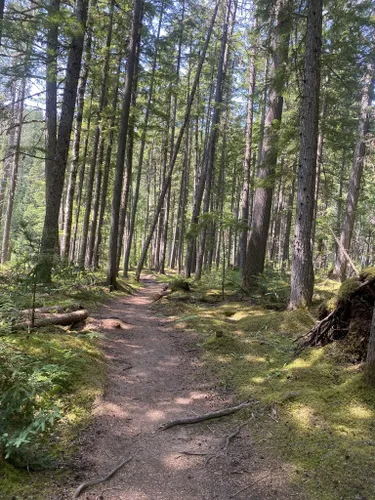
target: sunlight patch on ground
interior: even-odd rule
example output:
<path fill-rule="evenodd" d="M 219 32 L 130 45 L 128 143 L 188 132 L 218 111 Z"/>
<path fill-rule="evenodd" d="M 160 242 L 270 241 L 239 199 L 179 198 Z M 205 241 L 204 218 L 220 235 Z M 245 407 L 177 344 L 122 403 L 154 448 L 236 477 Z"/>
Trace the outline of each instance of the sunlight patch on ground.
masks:
<path fill-rule="evenodd" d="M 146 412 L 145 416 L 148 420 L 153 421 L 159 421 L 165 418 L 165 412 L 158 410 L 150 410 Z"/>
<path fill-rule="evenodd" d="M 353 417 L 359 419 L 369 419 L 374 417 L 374 412 L 363 406 L 358 405 L 354 405 L 349 407 L 348 410 Z"/>

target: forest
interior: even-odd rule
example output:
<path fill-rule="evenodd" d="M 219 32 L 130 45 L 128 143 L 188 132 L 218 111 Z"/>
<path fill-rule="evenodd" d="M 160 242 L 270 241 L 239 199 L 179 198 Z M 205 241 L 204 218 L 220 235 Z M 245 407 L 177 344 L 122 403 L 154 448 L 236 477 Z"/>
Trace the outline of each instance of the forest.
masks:
<path fill-rule="evenodd" d="M 374 107 L 375 69 L 375 7 L 371 0 L 32 0 L 0 0 L 0 499 L 60 500 L 71 498 L 138 499 L 249 498 L 280 499 L 364 499 L 375 498 L 373 433 L 375 418 L 375 176 Z M 180 430 L 169 430 L 167 420 L 203 414 L 203 423 L 179 422 Z M 151 442 L 161 457 L 158 467 L 142 455 Z M 164 430 L 171 449 L 155 433 L 152 422 Z M 150 481 L 136 476 L 141 462 Z M 191 442 L 178 441 L 185 425 Z M 205 421 L 221 416 L 213 431 Z M 172 466 L 168 453 L 181 453 Z M 177 477 L 164 485 L 169 473 Z M 121 425 L 128 431 L 119 439 Z M 137 447 L 132 435 L 141 436 Z M 170 407 L 158 407 L 169 399 Z"/>

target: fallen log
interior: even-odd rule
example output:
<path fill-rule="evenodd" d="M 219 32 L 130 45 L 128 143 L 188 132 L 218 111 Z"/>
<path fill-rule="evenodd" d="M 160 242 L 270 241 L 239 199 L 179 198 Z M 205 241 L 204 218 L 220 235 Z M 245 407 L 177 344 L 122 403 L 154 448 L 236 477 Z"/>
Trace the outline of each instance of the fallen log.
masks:
<path fill-rule="evenodd" d="M 66 326 L 85 320 L 89 314 L 86 309 L 81 309 L 76 311 L 61 313 L 39 312 L 35 312 L 33 320 L 32 315 L 28 315 L 22 319 L 21 317 L 21 322 L 15 325 L 14 329 L 20 328 L 41 327 L 53 325 L 57 325 Z"/>
<path fill-rule="evenodd" d="M 187 417 L 179 419 L 162 424 L 159 428 L 161 430 L 165 430 L 178 425 L 184 425 L 198 423 L 203 421 L 230 415 L 240 410 L 249 406 L 252 402 L 244 402 L 236 406 L 231 407 L 201 415 L 191 416 L 193 417 Z"/>
<path fill-rule="evenodd" d="M 45 306 L 40 308 L 30 309 L 26 309 L 19 312 L 23 316 L 31 316 L 34 312 L 34 314 L 45 313 L 59 313 L 61 314 L 80 310 L 85 308 L 82 305 L 78 304 L 72 304 L 68 306 L 52 305 L 54 306 Z"/>

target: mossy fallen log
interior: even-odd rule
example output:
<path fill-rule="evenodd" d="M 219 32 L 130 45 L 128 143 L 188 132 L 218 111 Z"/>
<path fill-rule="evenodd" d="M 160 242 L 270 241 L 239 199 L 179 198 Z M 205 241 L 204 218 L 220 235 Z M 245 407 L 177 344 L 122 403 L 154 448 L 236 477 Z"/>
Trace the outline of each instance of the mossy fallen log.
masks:
<path fill-rule="evenodd" d="M 350 278 L 342 283 L 337 295 L 321 305 L 319 309 L 319 322 L 306 334 L 296 340 L 297 345 L 296 354 L 308 347 L 322 347 L 333 342 L 346 340 L 352 361 L 361 361 L 365 359 L 370 331 L 372 315 L 375 302 L 375 268 L 365 268 L 358 277 Z"/>

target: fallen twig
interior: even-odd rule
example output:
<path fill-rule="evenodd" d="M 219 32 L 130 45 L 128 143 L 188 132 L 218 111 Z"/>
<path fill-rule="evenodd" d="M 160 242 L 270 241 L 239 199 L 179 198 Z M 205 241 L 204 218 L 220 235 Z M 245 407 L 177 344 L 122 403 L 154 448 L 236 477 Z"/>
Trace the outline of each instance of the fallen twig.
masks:
<path fill-rule="evenodd" d="M 198 452 L 188 451 L 181 451 L 177 452 L 179 453 L 190 456 L 206 456 L 209 454 L 207 453 Z"/>
<path fill-rule="evenodd" d="M 268 473 L 254 481 L 250 484 L 243 488 L 239 490 L 235 493 L 229 497 L 230 499 L 234 498 L 244 491 L 248 489 L 257 483 L 267 478 L 271 473 L 272 472 L 268 472 Z"/>
<path fill-rule="evenodd" d="M 214 458 L 218 456 L 222 450 L 225 454 L 232 439 L 234 439 L 240 432 L 243 427 L 248 424 L 248 423 L 250 419 L 247 420 L 239 425 L 234 429 L 226 436 L 224 438 L 222 443 L 217 450 L 208 457 L 207 458 L 205 462 L 205 466 Z"/>
<path fill-rule="evenodd" d="M 79 497 L 82 493 L 85 490 L 89 487 L 95 485 L 105 482 L 111 478 L 117 471 L 134 458 L 134 456 L 132 456 L 128 458 L 121 461 L 114 469 L 109 472 L 106 476 L 91 480 L 85 482 L 80 485 L 75 492 L 73 498 L 75 499 Z"/>
<path fill-rule="evenodd" d="M 187 417 L 179 419 L 163 424 L 158 428 L 161 430 L 165 430 L 178 425 L 184 425 L 198 423 L 207 420 L 221 417 L 230 415 L 240 410 L 249 406 L 252 402 L 244 402 L 236 406 L 224 409 L 201 415 L 191 417 Z"/>
<path fill-rule="evenodd" d="M 250 419 L 249 419 L 244 422 L 236 427 L 232 432 L 225 437 L 225 440 L 223 445 L 222 445 L 220 449 L 222 449 L 225 451 L 227 451 L 229 445 L 231 440 L 235 438 L 239 433 L 243 427 L 247 425 Z"/>

